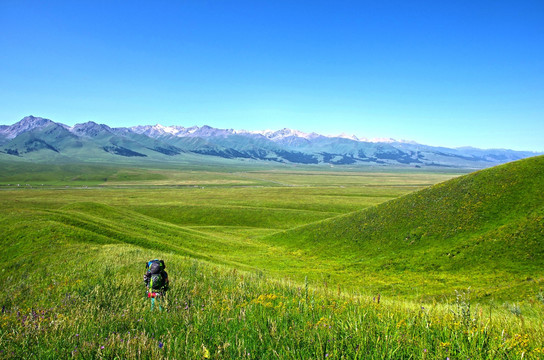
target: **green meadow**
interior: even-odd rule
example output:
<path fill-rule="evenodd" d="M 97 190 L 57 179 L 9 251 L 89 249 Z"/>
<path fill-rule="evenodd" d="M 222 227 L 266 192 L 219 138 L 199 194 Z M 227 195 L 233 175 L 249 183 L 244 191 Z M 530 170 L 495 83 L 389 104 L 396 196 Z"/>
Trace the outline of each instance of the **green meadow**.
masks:
<path fill-rule="evenodd" d="M 445 170 L 297 167 L 267 167 L 257 164 L 142 168 L 136 166 L 3 164 L 0 179 L 1 281 L 0 358 L 239 359 L 498 359 L 539 358 L 544 356 L 543 194 L 544 159 L 539 157 L 470 174 Z M 173 287 L 152 312 L 142 281 L 146 261 L 155 258 L 165 259 Z"/>

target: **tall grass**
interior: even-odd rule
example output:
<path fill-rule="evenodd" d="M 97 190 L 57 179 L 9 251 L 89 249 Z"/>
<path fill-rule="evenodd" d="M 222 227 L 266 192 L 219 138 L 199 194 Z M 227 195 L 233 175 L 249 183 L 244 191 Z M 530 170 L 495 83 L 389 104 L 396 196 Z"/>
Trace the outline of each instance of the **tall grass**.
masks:
<path fill-rule="evenodd" d="M 31 259 L 29 264 L 23 266 L 28 277 L 35 278 L 25 297 L 17 296 L 11 304 L 5 300 L 0 319 L 0 358 L 87 358 L 254 359 L 447 359 L 539 358 L 544 355 L 542 322 L 528 321 L 517 315 L 495 309 L 491 313 L 481 308 L 470 308 L 469 298 L 457 298 L 452 303 L 421 306 L 412 303 L 373 298 L 333 290 L 269 279 L 261 273 L 248 273 L 170 254 L 155 254 L 127 245 L 84 246 L 67 245 L 66 249 L 78 257 L 63 259 L 52 251 L 45 257 Z M 166 297 L 160 300 L 152 311 L 141 280 L 145 260 L 157 255 L 165 259 L 172 286 Z M 17 292 L 22 283 L 14 279 L 2 287 L 10 292 Z M 43 270 L 53 276 L 39 275 Z"/>

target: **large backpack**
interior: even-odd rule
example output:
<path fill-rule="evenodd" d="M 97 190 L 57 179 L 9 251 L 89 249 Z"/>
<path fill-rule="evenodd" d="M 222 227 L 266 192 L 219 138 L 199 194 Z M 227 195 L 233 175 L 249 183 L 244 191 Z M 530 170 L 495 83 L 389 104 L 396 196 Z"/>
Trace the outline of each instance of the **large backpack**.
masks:
<path fill-rule="evenodd" d="M 154 259 L 146 263 L 146 269 L 151 275 L 150 277 L 149 288 L 155 290 L 160 290 L 166 285 L 166 280 L 163 274 L 164 274 L 165 265 L 163 260 Z"/>

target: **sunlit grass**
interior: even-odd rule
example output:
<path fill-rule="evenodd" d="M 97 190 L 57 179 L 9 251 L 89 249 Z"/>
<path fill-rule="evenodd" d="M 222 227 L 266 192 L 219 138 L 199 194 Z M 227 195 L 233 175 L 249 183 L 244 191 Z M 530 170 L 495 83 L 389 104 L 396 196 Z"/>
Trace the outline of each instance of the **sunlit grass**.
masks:
<path fill-rule="evenodd" d="M 0 319 L 1 353 L 4 358 L 142 358 L 192 358 L 314 359 L 321 358 L 398 359 L 421 358 L 437 359 L 456 358 L 484 359 L 499 358 L 523 358 L 536 359 L 542 356 L 542 321 L 527 320 L 504 309 L 484 309 L 470 304 L 470 294 L 464 293 L 457 299 L 453 293 L 450 303 L 420 306 L 409 302 L 380 299 L 323 288 L 274 280 L 260 273 L 250 273 L 212 265 L 170 254 L 152 253 L 126 245 L 86 246 L 64 244 L 64 251 L 61 255 L 52 249 L 33 256 L 21 268 L 33 284 L 17 302 L 7 303 Z M 157 303 L 153 312 L 140 281 L 145 260 L 154 256 L 166 259 L 172 287 L 166 298 Z M 17 285 L 4 284 L 4 289 L 17 292 Z M 55 271 L 60 261 L 65 272 Z M 74 255 L 61 261 L 68 252 Z M 43 270 L 52 275 L 42 276 Z M 544 311 L 544 303 L 537 308 Z"/>
<path fill-rule="evenodd" d="M 127 181 L 122 189 L 113 187 L 36 189 L 9 188 L 0 192 L 1 270 L 0 358 L 75 358 L 274 359 L 518 359 L 538 359 L 544 357 L 544 295 L 541 289 L 544 279 L 533 267 L 538 260 L 511 261 L 498 255 L 496 268 L 453 268 L 450 263 L 437 264 L 433 256 L 447 257 L 452 248 L 439 243 L 420 253 L 410 252 L 411 246 L 421 248 L 426 234 L 417 228 L 402 232 L 400 242 L 390 249 L 397 260 L 386 260 L 389 255 L 371 247 L 363 251 L 346 240 L 363 226 L 373 235 L 379 226 L 386 240 L 394 232 L 379 221 L 395 221 L 393 210 L 404 214 L 406 203 L 387 202 L 434 183 L 454 174 L 321 172 L 236 171 L 224 178 L 252 182 L 253 186 L 206 186 L 221 179 L 221 172 L 175 172 L 152 169 L 143 171 L 122 169 L 109 176 L 111 183 Z M 532 245 L 537 241 L 543 215 L 534 205 L 539 201 L 533 197 L 527 219 L 492 229 L 479 243 L 465 250 L 463 240 L 453 249 L 467 256 L 476 256 L 479 250 L 498 251 L 488 239 L 500 239 L 518 230 L 520 240 Z M 173 289 L 152 313 L 142 281 L 145 261 L 156 257 L 165 258 Z M 440 203 L 439 198 L 414 193 L 409 197 L 418 208 Z M 443 219 L 460 219 L 443 207 L 441 215 L 428 224 L 438 232 L 447 227 Z M 483 213 L 476 197 L 465 214 Z M 452 204 L 461 203 L 463 192 L 452 192 Z M 526 248 L 510 238 L 508 244 L 521 252 Z M 475 225 L 462 218 L 466 233 Z M 182 181 L 195 181 L 199 187 L 187 186 Z M 502 197 L 500 206 L 508 205 L 510 198 Z M 386 202 L 378 211 L 373 206 Z M 166 179 L 168 186 L 158 184 Z"/>

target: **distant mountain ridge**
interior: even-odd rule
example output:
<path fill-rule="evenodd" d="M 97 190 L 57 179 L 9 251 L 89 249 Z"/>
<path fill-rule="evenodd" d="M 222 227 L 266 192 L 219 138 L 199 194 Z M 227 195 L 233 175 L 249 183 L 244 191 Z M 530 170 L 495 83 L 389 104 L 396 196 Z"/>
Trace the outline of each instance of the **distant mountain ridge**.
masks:
<path fill-rule="evenodd" d="M 187 127 L 179 126 L 147 125 L 124 128 L 112 128 L 104 124 L 90 122 L 69 126 L 39 117 L 29 116 L 10 126 L 0 126 L 0 159 L 18 158 L 39 161 L 60 159 L 65 160 L 106 162 L 125 161 L 132 158 L 141 161 L 181 161 L 188 156 L 212 156 L 218 158 L 302 164 L 353 165 L 362 164 L 388 166 L 434 166 L 476 168 L 483 168 L 540 154 L 535 152 L 494 149 L 459 148 L 455 149 L 428 146 L 406 141 L 397 141 L 393 139 L 362 139 L 348 135 L 328 136 L 285 128 L 280 130 L 252 131 L 214 128 L 206 125 Z"/>

